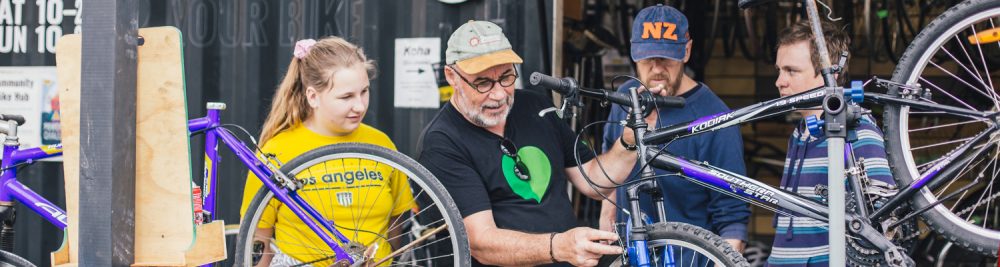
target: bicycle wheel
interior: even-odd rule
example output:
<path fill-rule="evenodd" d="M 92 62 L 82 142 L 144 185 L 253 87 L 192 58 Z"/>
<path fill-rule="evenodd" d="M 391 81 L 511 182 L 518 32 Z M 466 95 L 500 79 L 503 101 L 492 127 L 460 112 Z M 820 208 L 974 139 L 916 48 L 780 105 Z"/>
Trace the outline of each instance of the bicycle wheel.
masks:
<path fill-rule="evenodd" d="M 911 255 L 920 255 L 912 257 L 917 261 L 918 266 L 932 266 L 936 267 L 951 266 L 996 266 L 997 257 L 990 257 L 974 253 L 958 247 L 952 242 L 935 233 L 923 238 L 915 250 Z M 995 205 L 991 207 L 979 206 L 978 209 L 994 209 L 991 213 L 1000 212 L 1000 205 Z M 959 204 L 960 207 L 969 207 L 975 204 L 975 198 Z M 998 227 L 998 222 L 994 221 L 994 227 Z M 973 220 L 978 220 L 978 218 L 973 218 Z M 992 264 L 988 263 L 992 260 Z"/>
<path fill-rule="evenodd" d="M 470 266 L 471 261 L 467 236 L 457 207 L 448 193 L 430 172 L 413 160 L 398 152 L 367 144 L 343 143 L 318 148 L 303 154 L 281 167 L 280 171 L 306 184 L 296 192 L 352 242 L 341 247 L 355 259 L 364 258 L 367 266 Z M 337 266 L 335 252 L 306 227 L 282 227 L 281 221 L 301 223 L 300 219 L 289 211 L 282 212 L 283 204 L 274 198 L 274 194 L 265 187 L 256 194 L 242 220 L 236 251 L 236 266 L 259 266 L 258 263 L 275 263 L 307 264 L 317 266 Z M 395 179 L 407 179 L 411 194 L 393 192 L 387 184 L 399 185 Z M 404 209 L 402 214 L 393 215 L 386 206 Z M 375 178 L 379 180 L 383 186 L 373 186 Z M 372 228 L 385 229 L 377 232 L 366 230 Z M 275 226 L 270 221 L 278 221 Z"/>
<path fill-rule="evenodd" d="M 914 40 L 903 55 L 893 75 L 893 81 L 908 84 L 918 84 L 932 93 L 918 97 L 922 100 L 963 109 L 971 109 L 989 113 L 1000 110 L 1000 96 L 996 90 L 1000 78 L 994 77 L 999 67 L 984 58 L 999 52 L 1000 43 L 969 37 L 992 30 L 1000 30 L 1000 1 L 990 0 L 969 0 L 954 6 L 930 23 Z M 955 176 L 946 178 L 947 182 L 931 189 L 925 188 L 911 200 L 914 210 L 919 210 L 942 200 L 942 204 L 935 206 L 922 215 L 929 226 L 963 247 L 982 254 L 996 256 L 1000 245 L 1000 231 L 996 227 L 999 218 L 995 209 L 976 209 L 980 206 L 995 207 L 1000 200 L 1000 166 L 997 133 L 989 131 L 987 141 L 975 147 L 988 149 L 981 154 L 954 161 L 960 169 Z M 887 139 L 886 145 L 893 174 L 899 185 L 908 185 L 925 174 L 938 171 L 932 167 L 957 147 L 971 141 L 972 137 L 983 132 L 996 124 L 996 120 L 967 117 L 939 111 L 912 110 L 907 106 L 887 105 L 885 114 Z M 890 87 L 889 94 L 899 96 L 907 94 L 903 89 Z M 957 205 L 970 200 L 974 203 L 971 207 Z"/>
<path fill-rule="evenodd" d="M 675 222 L 664 222 L 647 226 L 647 233 L 649 237 L 647 243 L 651 256 L 651 266 L 749 266 L 747 260 L 720 237 L 709 231 L 690 224 Z M 622 256 L 604 257 L 598 265 L 615 267 L 624 266 L 631 266 L 622 263 Z"/>
<path fill-rule="evenodd" d="M 7 251 L 0 250 L 0 267 L 34 267 L 36 266 L 24 259 L 17 255 Z"/>

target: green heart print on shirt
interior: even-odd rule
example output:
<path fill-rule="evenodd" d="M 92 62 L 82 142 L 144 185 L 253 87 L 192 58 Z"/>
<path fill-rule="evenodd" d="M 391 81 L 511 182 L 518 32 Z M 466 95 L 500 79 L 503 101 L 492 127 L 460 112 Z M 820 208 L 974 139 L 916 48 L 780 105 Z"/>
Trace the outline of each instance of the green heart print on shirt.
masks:
<path fill-rule="evenodd" d="M 531 178 L 527 181 L 520 180 L 514 172 L 515 167 L 515 163 L 514 159 L 505 155 L 502 158 L 502 170 L 505 178 L 514 193 L 525 199 L 533 199 L 537 202 L 540 203 L 549 186 L 551 175 L 551 164 L 545 153 L 539 148 L 532 146 L 527 146 L 519 149 L 517 153 L 521 160 L 527 168 Z"/>

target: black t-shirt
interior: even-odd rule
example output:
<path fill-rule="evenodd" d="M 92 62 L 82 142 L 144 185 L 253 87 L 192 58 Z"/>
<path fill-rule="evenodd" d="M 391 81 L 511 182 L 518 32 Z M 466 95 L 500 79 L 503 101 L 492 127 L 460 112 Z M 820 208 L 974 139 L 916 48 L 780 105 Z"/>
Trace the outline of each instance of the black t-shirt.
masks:
<path fill-rule="evenodd" d="M 513 107 L 506 120 L 504 136 L 515 144 L 522 162 L 527 166 L 530 179 L 526 182 L 519 179 L 514 173 L 514 160 L 503 154 L 500 148 L 501 137 L 471 123 L 449 103 L 445 105 L 423 134 L 422 149 L 418 161 L 432 172 L 448 190 L 455 201 L 463 217 L 482 211 L 491 210 L 498 228 L 530 233 L 562 232 L 577 226 L 567 191 L 567 179 L 565 168 L 577 166 L 574 156 L 574 149 L 579 151 L 581 163 L 586 163 L 594 157 L 593 153 L 583 145 L 574 145 L 576 134 L 552 113 L 540 118 L 538 112 L 553 105 L 546 98 L 537 93 L 525 90 L 517 90 Z"/>

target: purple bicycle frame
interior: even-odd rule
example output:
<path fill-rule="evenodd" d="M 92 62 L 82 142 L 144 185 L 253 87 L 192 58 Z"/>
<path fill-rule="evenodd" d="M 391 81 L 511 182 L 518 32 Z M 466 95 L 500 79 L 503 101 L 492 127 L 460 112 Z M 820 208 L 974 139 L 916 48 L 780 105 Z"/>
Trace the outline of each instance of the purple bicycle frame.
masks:
<path fill-rule="evenodd" d="M 309 205 L 294 191 L 288 191 L 271 181 L 272 173 L 245 145 L 229 132 L 220 127 L 220 111 L 226 108 L 222 103 L 210 103 L 207 117 L 193 119 L 188 122 L 189 132 L 204 131 L 206 137 L 204 181 L 205 202 L 204 209 L 215 218 L 217 167 L 219 162 L 218 142 L 220 138 L 237 156 L 263 183 L 270 191 L 330 247 L 336 254 L 336 261 L 345 260 L 353 264 L 354 262 L 339 244 L 345 244 L 350 241 L 333 226 L 333 221 L 326 221 L 316 209 Z M 18 165 L 24 163 L 29 164 L 38 160 L 62 155 L 63 149 L 61 144 L 19 150 L 19 144 L 15 141 L 4 141 L 2 163 L 0 163 L 0 206 L 12 205 L 14 199 L 22 203 L 54 225 L 65 230 L 67 223 L 67 216 L 65 211 L 44 198 L 22 184 L 16 178 Z M 336 236 L 336 241 L 326 231 Z"/>
<path fill-rule="evenodd" d="M 229 132 L 220 126 L 220 112 L 226 108 L 222 103 L 209 103 L 207 116 L 190 120 L 188 124 L 189 132 L 205 131 L 205 162 L 203 174 L 203 191 L 205 200 L 203 210 L 209 213 L 215 220 L 215 215 L 217 180 L 217 167 L 220 160 L 218 149 L 219 140 L 228 147 L 253 174 L 261 180 L 265 187 L 273 193 L 275 197 L 287 207 L 327 244 L 331 247 L 336 254 L 336 261 L 345 260 L 353 264 L 355 260 L 351 259 L 339 244 L 345 244 L 350 241 L 333 226 L 333 222 L 325 220 L 316 209 L 309 205 L 294 191 L 289 191 L 275 183 L 271 178 L 273 174 L 268 167 L 255 156 L 254 152 L 248 149 L 245 145 Z M 332 233 L 334 237 L 329 236 L 326 232 Z"/>
<path fill-rule="evenodd" d="M 337 255 L 336 261 L 345 260 L 353 264 L 355 259 L 350 258 L 339 244 L 346 244 L 350 241 L 333 226 L 333 222 L 324 220 L 318 211 L 307 203 L 294 191 L 289 191 L 275 184 L 271 179 L 272 173 L 264 163 L 257 159 L 253 152 L 228 131 L 224 130 L 219 122 L 219 112 L 225 109 L 225 103 L 208 103 L 208 115 L 188 121 L 188 132 L 205 131 L 205 161 L 204 182 L 205 202 L 204 209 L 215 218 L 217 170 L 219 162 L 218 139 L 222 140 L 250 170 L 274 195 L 328 245 Z M 0 206 L 12 206 L 14 199 L 26 205 L 30 209 L 61 229 L 66 230 L 66 211 L 60 208 L 17 181 L 17 166 L 24 163 L 29 164 L 37 160 L 62 155 L 63 149 L 61 144 L 24 149 L 20 150 L 15 131 L 3 141 L 3 160 L 0 164 Z M 326 231 L 337 237 L 336 242 Z"/>
<path fill-rule="evenodd" d="M 65 211 L 50 202 L 22 184 L 16 179 L 17 165 L 23 163 L 31 163 L 37 160 L 53 157 L 61 155 L 63 150 L 61 145 L 53 145 L 19 150 L 17 145 L 8 144 L 5 142 L 3 149 L 3 161 L 0 165 L 0 203 L 7 205 L 12 205 L 12 200 L 17 200 L 48 221 L 61 229 L 65 229 L 67 225 L 67 216 Z"/>

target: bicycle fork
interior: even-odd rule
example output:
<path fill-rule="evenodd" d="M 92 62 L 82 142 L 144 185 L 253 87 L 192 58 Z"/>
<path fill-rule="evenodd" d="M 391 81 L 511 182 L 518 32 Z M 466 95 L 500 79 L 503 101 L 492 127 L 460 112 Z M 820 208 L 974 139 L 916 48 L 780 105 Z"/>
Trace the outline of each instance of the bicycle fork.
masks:
<path fill-rule="evenodd" d="M 644 218 L 639 205 L 639 197 L 640 192 L 650 195 L 654 202 L 658 213 L 657 216 L 660 222 L 666 221 L 662 193 L 656 180 L 652 180 L 629 187 L 627 191 L 630 209 L 630 217 L 627 226 L 628 231 L 626 235 L 630 245 L 627 251 L 629 262 L 632 266 L 647 267 L 655 262 L 651 256 L 654 252 L 649 249 L 648 244 L 649 237 L 647 233 L 647 226 L 652 223 L 647 216 Z M 659 259 L 663 266 L 673 266 L 674 263 L 672 250 L 669 246 L 665 246 Z M 643 178 L 652 177 L 643 175 Z"/>

